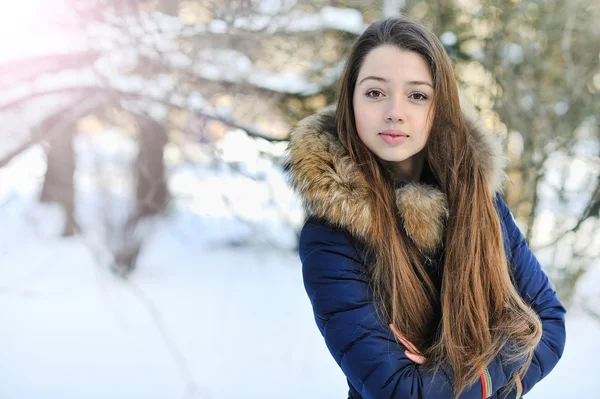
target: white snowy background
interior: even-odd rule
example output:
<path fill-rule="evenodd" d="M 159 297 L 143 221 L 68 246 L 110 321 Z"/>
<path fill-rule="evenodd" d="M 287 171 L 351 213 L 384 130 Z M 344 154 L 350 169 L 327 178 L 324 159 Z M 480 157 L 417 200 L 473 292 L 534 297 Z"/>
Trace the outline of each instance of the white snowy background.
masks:
<path fill-rule="evenodd" d="M 123 218 L 131 207 L 132 185 L 128 171 L 137 151 L 134 143 L 119 131 L 76 136 L 76 210 L 82 233 L 70 238 L 60 237 L 65 219 L 58 206 L 38 203 L 46 166 L 45 151 L 39 146 L 33 146 L 0 170 L 0 399 L 106 398 L 117 399 L 252 399 L 346 398 L 347 383 L 320 336 L 302 283 L 301 266 L 296 252 L 294 231 L 302 222 L 301 206 L 286 184 L 279 166 L 256 155 L 261 151 L 280 156 L 286 146 L 250 138 L 239 130 L 232 130 L 219 145 L 223 162 L 237 162 L 247 175 L 262 176 L 257 181 L 210 162 L 191 165 L 175 161 L 177 148 L 166 147 L 168 181 L 173 200 L 167 214 L 146 222 L 137 232 L 145 240 L 135 271 L 125 280 L 112 273 L 105 217 Z M 564 357 L 549 377 L 537 385 L 527 398 L 598 398 L 596 361 L 600 353 L 600 323 L 578 307 L 586 298 L 597 298 L 600 270 L 596 263 L 580 283 L 567 319 L 567 344 Z M 273 91 L 316 93 L 320 86 L 295 73 L 271 74 L 252 65 L 245 55 L 228 50 L 208 49 L 203 53 L 208 63 L 197 62 L 193 72 L 202 78 L 258 85 Z M 175 84 L 168 76 L 147 80 L 117 76 L 113 72 L 137 57 L 125 49 L 112 59 L 98 62 L 95 69 L 118 91 L 141 93 L 179 107 L 219 114 L 222 110 L 212 109 L 200 94 L 194 92 L 187 98 L 167 95 Z M 252 16 L 234 21 L 237 28 L 261 30 L 270 27 L 296 32 L 330 27 L 355 34 L 365 28 L 360 12 L 325 7 L 317 15 L 299 14 L 281 21 Z M 77 39 L 54 34 L 2 42 L 1 61 L 61 49 L 60 43 L 77 47 Z M 4 102 L 36 90 L 62 89 L 72 84 L 98 86 L 98 75 L 86 70 L 43 79 L 1 94 Z M 223 32 L 224 21 L 186 28 L 175 18 L 161 20 L 163 37 L 147 46 L 161 46 L 174 67 L 188 67 L 192 61 L 169 46 L 169 32 Z M 2 114 L 3 126 L 35 123 L 36 116 Z M 543 222 L 560 214 L 550 203 L 544 208 L 536 239 L 545 242 Z M 100 31 L 98 49 L 116 45 L 110 28 L 89 26 Z M 9 37 L 19 31 L 18 22 L 0 24 L 0 36 Z M 9 152 L 20 140 L 8 141 L 4 136 L 0 156 Z M 339 65 L 334 66 L 322 85 L 339 75 Z M 159 106 L 151 111 L 159 120 L 166 112 Z M 556 164 L 556 170 L 579 166 Z M 403 1 L 386 1 L 392 9 Z M 22 0 L 28 3 L 47 4 L 39 0 Z M 96 173 L 99 164 L 108 175 Z"/>
<path fill-rule="evenodd" d="M 329 354 L 313 320 L 311 308 L 302 283 L 301 269 L 288 219 L 298 221 L 300 209 L 277 167 L 248 162 L 248 168 L 269 174 L 269 185 L 230 173 L 197 166 L 193 169 L 182 167 L 170 169 L 170 188 L 177 199 L 167 215 L 149 223 L 145 232 L 147 238 L 135 272 L 125 281 L 106 268 L 111 262 L 99 236 L 101 214 L 109 203 L 113 212 L 127 205 L 127 194 L 114 183 L 109 193 L 94 191 L 93 159 L 122 164 L 133 160 L 132 142 L 117 133 L 106 132 L 93 143 L 85 136 L 77 138 L 77 209 L 84 233 L 70 238 L 60 238 L 63 216 L 58 208 L 37 203 L 46 161 L 41 147 L 32 148 L 0 172 L 0 355 L 0 397 L 14 399 L 45 398 L 219 398 L 343 398 L 347 390 L 345 378 Z M 568 314 L 568 338 L 564 358 L 548 378 L 540 383 L 527 398 L 595 397 L 596 356 L 600 351 L 600 323 L 574 308 Z M 263 203 L 273 188 L 289 218 L 279 221 Z M 233 133 L 239 140 L 231 140 L 222 152 L 232 158 L 241 153 L 235 143 L 247 153 L 251 140 L 240 140 L 241 132 Z M 598 272 L 593 283 L 589 277 L 581 291 L 596 289 Z M 230 217 L 232 205 L 244 223 Z M 231 198 L 227 208 L 222 196 Z"/>

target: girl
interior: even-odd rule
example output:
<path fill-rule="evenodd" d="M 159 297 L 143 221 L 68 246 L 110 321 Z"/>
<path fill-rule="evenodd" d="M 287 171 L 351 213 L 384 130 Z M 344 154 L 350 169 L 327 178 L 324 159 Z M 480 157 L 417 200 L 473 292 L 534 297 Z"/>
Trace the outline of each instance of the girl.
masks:
<path fill-rule="evenodd" d="M 503 160 L 498 144 L 481 132 L 477 125 L 463 114 L 450 61 L 438 39 L 420 24 L 404 19 L 389 19 L 372 24 L 355 42 L 340 82 L 337 105 L 300 122 L 292 132 L 286 164 L 291 183 L 302 198 L 309 217 L 302 230 L 299 247 L 305 287 L 313 308 L 316 322 L 328 348 L 346 376 L 351 399 L 430 398 L 519 398 L 550 372 L 561 357 L 565 341 L 564 309 L 500 196 Z"/>

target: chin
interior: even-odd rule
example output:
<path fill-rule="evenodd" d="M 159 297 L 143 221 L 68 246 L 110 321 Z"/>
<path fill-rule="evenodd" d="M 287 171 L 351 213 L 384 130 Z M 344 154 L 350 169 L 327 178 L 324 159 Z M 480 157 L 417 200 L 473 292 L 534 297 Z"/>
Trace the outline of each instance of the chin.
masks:
<path fill-rule="evenodd" d="M 397 154 L 399 155 L 389 154 L 384 154 L 380 155 L 376 154 L 381 160 L 388 162 L 403 162 L 413 156 L 411 155 L 405 155 Z"/>

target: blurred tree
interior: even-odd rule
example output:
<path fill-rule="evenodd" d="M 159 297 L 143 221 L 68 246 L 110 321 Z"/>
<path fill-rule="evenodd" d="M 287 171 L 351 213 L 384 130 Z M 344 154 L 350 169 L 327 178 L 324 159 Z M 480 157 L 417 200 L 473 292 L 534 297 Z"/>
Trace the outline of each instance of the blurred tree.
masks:
<path fill-rule="evenodd" d="M 65 225 L 63 231 L 63 236 L 70 236 L 74 234 L 77 226 L 75 219 L 75 209 L 74 186 L 73 178 L 75 171 L 75 156 L 73 148 L 73 138 L 75 131 L 75 127 L 72 122 L 63 127 L 64 131 L 47 141 L 46 149 L 47 159 L 47 168 L 40 198 L 41 202 L 54 202 L 59 204 L 65 212 Z M 54 115 L 36 128 L 41 129 L 50 129 L 55 128 L 61 117 L 60 115 Z"/>
<path fill-rule="evenodd" d="M 137 259 L 143 244 L 144 237 L 137 233 L 139 225 L 146 218 L 160 214 L 166 210 L 169 197 L 167 183 L 165 177 L 164 148 L 168 140 L 164 124 L 145 117 L 137 117 L 138 141 L 138 151 L 137 158 L 134 164 L 136 192 L 136 199 L 132 214 L 128 218 L 121 235 L 122 239 L 114 249 L 115 255 L 115 264 L 113 268 L 118 275 L 125 276 L 135 269 Z"/>
<path fill-rule="evenodd" d="M 201 134 L 205 143 L 208 136 L 214 141 L 222 131 L 217 125 L 240 128 L 252 136 L 270 141 L 284 140 L 290 124 L 333 101 L 335 81 L 341 72 L 343 47 L 364 29 L 363 15 L 352 2 L 316 3 L 307 1 L 272 3 L 263 2 L 136 0 L 69 0 L 53 19 L 76 37 L 85 39 L 77 49 L 69 54 L 52 54 L 0 65 L 0 70 L 5 72 L 0 83 L 5 92 L 21 93 L 0 103 L 0 110 L 9 111 L 31 106 L 37 98 L 59 98 L 71 106 L 67 115 L 63 110 L 48 111 L 44 118 L 60 118 L 74 125 L 77 120 L 92 112 L 99 114 L 106 127 L 121 123 L 106 117 L 102 109 L 115 108 L 139 121 L 137 131 L 121 126 L 138 137 L 139 155 L 132 171 L 136 182 L 136 205 L 122 229 L 132 234 L 141 220 L 166 209 L 168 201 L 163 158 L 164 147 L 169 140 L 180 147 L 194 136 L 189 134 L 187 120 L 203 118 L 214 131 Z M 4 165 L 29 146 L 43 140 L 53 143 L 49 148 L 49 164 L 44 193 L 60 190 L 54 171 L 72 183 L 74 168 L 73 158 L 63 151 L 71 152 L 72 131 L 56 133 L 56 129 L 35 129 L 28 140 L 0 161 Z M 124 250 L 116 245 L 113 249 L 120 270 L 132 270 L 138 250 Z M 99 105 L 91 109 L 76 101 L 83 96 L 96 98 Z M 60 75 L 55 84 L 39 86 L 39 80 Z M 206 146 L 217 160 L 219 156 L 212 145 Z M 137 238 L 123 247 L 136 247 Z"/>
<path fill-rule="evenodd" d="M 138 118 L 139 138 L 139 149 L 137 160 L 135 164 L 136 176 L 136 215 L 130 220 L 134 221 L 144 217 L 158 214 L 162 212 L 166 209 L 168 202 L 168 192 L 165 177 L 165 171 L 163 155 L 164 147 L 167 143 L 167 136 L 165 128 L 163 124 L 153 120 L 145 118 Z"/>
<path fill-rule="evenodd" d="M 157 10 L 167 15 L 173 16 L 176 17 L 179 15 L 179 12 L 181 0 L 159 0 L 158 3 Z"/>
<path fill-rule="evenodd" d="M 170 143 L 185 152 L 185 146 L 200 141 L 216 161 L 225 163 L 211 144 L 229 127 L 240 128 L 250 136 L 274 142 L 285 139 L 290 124 L 334 101 L 336 86 L 350 44 L 370 22 L 386 16 L 404 14 L 421 20 L 438 34 L 454 62 L 463 100 L 475 108 L 491 131 L 503 137 L 511 163 L 505 197 L 526 236 L 538 253 L 565 300 L 579 279 L 600 254 L 598 211 L 599 169 L 600 49 L 600 5 L 579 0 L 515 0 L 508 2 L 488 0 L 388 0 L 375 4 L 359 0 L 269 2 L 209 0 L 71 0 L 63 13 L 64 26 L 86 40 L 78 52 L 43 56 L 35 59 L 0 65 L 0 86 L 6 92 L 26 93 L 0 103 L 0 111 L 25 107 L 39 97 L 64 95 L 72 105 L 70 119 L 75 120 L 90 112 L 76 99 L 94 94 L 103 107 L 114 107 L 141 122 L 136 133 L 140 147 L 138 162 L 131 173 L 137 177 L 137 208 L 129 219 L 167 206 L 168 196 L 164 182 L 163 150 Z M 41 89 L 34 84 L 41 75 L 64 76 L 65 70 L 82 76 L 62 85 Z M 34 129 L 36 133 L 0 161 L 0 167 L 26 147 L 44 138 L 44 129 Z M 188 131 L 202 120 L 202 135 Z M 150 182 L 140 174 L 146 169 L 157 180 Z M 107 118 L 107 126 L 121 123 Z"/>

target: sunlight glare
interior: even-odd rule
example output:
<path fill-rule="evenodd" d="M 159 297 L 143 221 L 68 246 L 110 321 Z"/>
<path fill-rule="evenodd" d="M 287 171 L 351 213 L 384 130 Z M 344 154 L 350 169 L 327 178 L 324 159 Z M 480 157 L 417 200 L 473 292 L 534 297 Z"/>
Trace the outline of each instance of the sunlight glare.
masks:
<path fill-rule="evenodd" d="M 58 4 L 59 0 L 19 0 L 10 2 L 4 1 L 0 2 L 0 60 L 13 59 L 42 54 L 64 47 L 65 36 L 60 34 L 54 20 L 52 11 Z"/>

